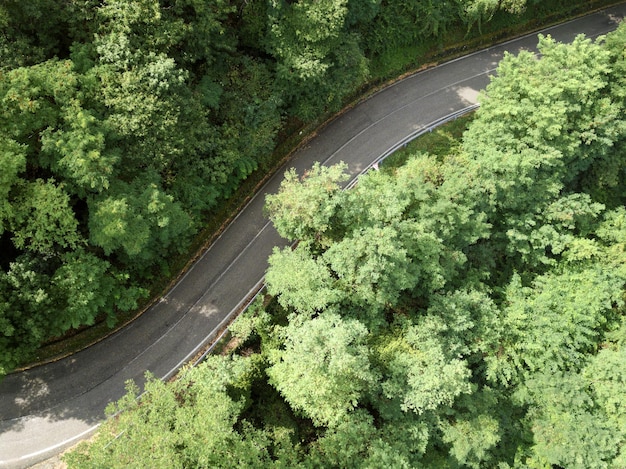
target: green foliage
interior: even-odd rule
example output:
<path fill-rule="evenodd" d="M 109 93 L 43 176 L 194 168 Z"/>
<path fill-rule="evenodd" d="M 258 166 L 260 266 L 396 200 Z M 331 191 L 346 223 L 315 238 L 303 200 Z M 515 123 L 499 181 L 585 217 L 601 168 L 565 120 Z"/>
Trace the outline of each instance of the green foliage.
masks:
<path fill-rule="evenodd" d="M 270 367 L 266 370 L 270 384 L 274 385 L 294 410 L 299 411 L 312 420 L 315 425 L 334 427 L 342 421 L 346 413 L 357 407 L 360 397 L 369 384 L 375 381 L 375 376 L 371 371 L 364 342 L 367 334 L 366 328 L 356 320 L 344 320 L 338 316 L 327 313 L 310 320 L 292 321 L 284 330 L 279 332 L 283 338 L 285 350 L 278 350 L 270 355 Z"/>
<path fill-rule="evenodd" d="M 608 428 L 612 429 L 615 447 L 613 449 L 617 455 L 613 463 L 614 468 L 626 463 L 626 410 L 624 406 L 625 399 L 626 367 L 624 359 L 624 333 L 626 329 L 622 321 L 621 327 L 612 336 L 605 349 L 600 350 L 597 355 L 593 357 L 582 372 L 589 389 L 594 397 L 595 405 L 594 409 L 600 409 Z M 606 453 L 611 454 L 610 450 Z"/>
<path fill-rule="evenodd" d="M 189 371 L 170 387 L 150 379 L 140 405 L 132 391 L 116 409 L 131 409 L 108 423 L 105 432 L 67 458 L 73 466 L 259 467 L 554 467 L 591 468 L 622 467 L 626 460 L 625 360 L 626 211 L 623 205 L 623 28 L 615 34 L 595 42 L 580 37 L 569 47 L 542 37 L 540 59 L 525 53 L 505 59 L 483 98 L 484 103 L 460 144 L 436 157 L 417 151 L 401 168 L 367 173 L 352 190 L 343 191 L 345 165 L 314 167 L 302 177 L 289 170 L 278 194 L 267 197 L 267 212 L 281 234 L 298 245 L 273 252 L 266 278 L 269 293 L 275 296 L 269 308 L 246 313 L 233 327 L 247 357 L 211 358 L 208 366 Z M 153 160 L 150 176 L 112 183 L 107 191 L 90 195 L 91 243 L 130 261 L 177 237 L 178 223 L 154 226 L 152 215 L 177 219 L 177 200 L 170 199 Z M 387 4 L 373 2 L 350 17 L 351 2 L 271 3 L 269 27 L 249 22 L 247 35 L 268 35 L 269 50 L 285 63 L 297 56 L 323 70 L 300 68 L 298 80 L 311 80 L 332 68 L 323 52 L 347 30 L 382 18 Z M 93 257 L 64 255 L 80 278 L 41 264 L 44 260 L 23 254 L 3 279 L 4 285 L 26 283 L 18 298 L 0 297 L 0 328 L 12 335 L 9 304 L 18 300 L 31 310 L 59 301 L 41 286 L 64 275 L 71 285 L 62 287 L 79 306 L 71 313 L 78 317 L 91 301 L 78 293 L 87 277 L 105 298 L 111 285 L 94 277 L 110 266 Z M 242 129 L 240 119 L 230 119 L 233 85 L 239 78 L 260 87 L 270 70 L 259 62 L 230 62 L 231 83 L 203 81 L 210 112 L 222 116 L 222 129 Z M 438 3 L 396 4 L 396 8 L 438 8 L 450 18 L 430 18 L 432 28 L 467 20 L 484 21 L 498 10 L 520 11 L 526 2 L 454 2 L 456 19 Z M 5 180 L 8 195 L 20 187 L 20 161 Z M 250 115 L 273 114 L 273 109 L 254 104 Z M 26 150 L 24 145 L 8 143 L 15 155 Z M 237 162 L 231 146 L 221 156 Z M 143 202 L 135 204 L 123 196 L 129 192 Z M 257 130 L 269 140 L 272 132 L 261 126 Z M 317 15 L 304 26 L 304 13 Z M 11 221 L 14 208 L 9 204 L 5 216 Z M 247 7 L 262 12 L 262 1 Z M 336 15 L 319 16 L 324 6 Z M 130 240 L 130 225 L 141 237 Z"/>
<path fill-rule="evenodd" d="M 108 311 L 109 321 L 114 321 L 114 311 L 116 306 L 121 306 L 125 311 L 135 306 L 132 293 L 120 292 L 116 291 L 120 278 L 111 274 L 111 267 L 109 263 L 91 254 L 79 251 L 65 255 L 62 259 L 62 264 L 50 279 L 59 298 L 55 298 L 55 302 L 64 314 L 58 319 L 56 328 L 61 332 L 71 328 L 76 328 L 85 324 L 90 325 L 102 311 Z M 131 305 L 124 306 L 125 300 L 122 296 L 130 296 Z"/>
<path fill-rule="evenodd" d="M 12 189 L 20 180 L 18 174 L 24 170 L 26 165 L 26 158 L 23 146 L 12 140 L 2 138 L 0 141 L 0 204 L 0 236 L 5 231 L 8 221 L 12 215 L 12 205 L 9 199 L 9 195 Z"/>
<path fill-rule="evenodd" d="M 90 200 L 90 214 L 89 227 L 93 244 L 101 247 L 107 255 L 120 250 L 122 255 L 135 262 L 152 261 L 172 250 L 172 245 L 184 238 L 190 224 L 189 217 L 173 199 L 173 197 L 167 194 L 149 177 L 137 179 L 130 184 L 120 182 L 111 188 L 106 197 L 95 197 Z"/>
<path fill-rule="evenodd" d="M 365 80 L 367 76 L 367 61 L 358 43 L 358 36 L 350 32 L 347 26 L 348 0 L 323 0 L 319 1 L 303 0 L 292 3 L 281 0 L 271 0 L 268 13 L 267 50 L 276 58 L 276 77 L 278 85 L 288 101 L 292 113 L 302 119 L 309 120 L 325 111 L 335 111 L 342 103 L 342 99 Z"/>
<path fill-rule="evenodd" d="M 42 150 L 50 160 L 50 164 L 55 173 L 60 175 L 72 185 L 72 191 L 84 197 L 89 192 L 99 193 L 109 188 L 109 181 L 119 157 L 119 153 L 105 149 L 105 133 L 98 121 L 89 111 L 83 110 L 78 106 L 73 106 L 64 111 L 67 129 L 60 129 L 54 132 L 44 132 L 42 136 Z"/>
<path fill-rule="evenodd" d="M 385 415 L 386 407 L 398 405 L 403 412 L 412 411 L 418 414 L 434 410 L 441 406 L 451 406 L 460 394 L 472 392 L 471 386 L 468 380 L 470 372 L 464 360 L 460 359 L 459 355 L 454 354 L 454 350 L 446 349 L 444 341 L 431 329 L 437 328 L 437 324 L 430 324 L 427 319 L 423 324 L 410 325 L 391 329 L 389 335 L 382 336 L 376 348 L 376 355 L 385 377 L 381 384 L 383 406 L 380 411 Z M 389 401 L 398 400 L 397 404 Z"/>
<path fill-rule="evenodd" d="M 62 267 L 82 269 L 74 260 L 96 256 L 86 263 L 109 279 L 80 301 L 82 313 L 47 313 L 26 308 L 38 327 L 11 325 L 33 334 L 22 342 L 32 348 L 58 332 L 53 319 L 46 334 L 43 318 L 59 315 L 65 328 L 106 316 L 113 323 L 109 289 L 120 291 L 119 308 L 128 309 L 151 280 L 170 271 L 169 259 L 183 250 L 199 226 L 254 172 L 268 170 L 282 124 L 305 124 L 339 108 L 369 78 L 369 63 L 390 50 L 426 50 L 432 42 L 421 44 L 422 39 L 436 40 L 453 28 L 469 28 L 477 21 L 484 23 L 499 11 L 516 15 L 526 6 L 524 1 L 455 0 L 451 1 L 256 0 L 241 2 L 226 0 L 63 0 L 5 0 L 0 7 L 0 264 L 5 275 L 33 254 L 44 256 L 42 263 L 29 264 L 34 277 L 49 279 Z M 448 249 L 449 240 L 416 223 L 394 219 L 392 228 L 369 227 L 361 233 L 354 232 L 323 257 L 315 261 L 332 279 L 321 282 L 333 292 L 312 309 L 332 304 L 369 310 L 368 327 L 379 322 L 382 311 L 418 283 L 422 295 L 471 274 L 458 266 L 465 262 L 463 243 Z M 589 67 L 581 115 L 595 108 L 597 115 L 582 126 L 587 140 L 598 148 L 598 155 L 577 181 L 598 202 L 614 209 L 622 204 L 623 167 L 607 143 L 621 128 L 604 126 L 622 111 L 624 85 Z M 309 213 L 311 224 L 302 229 L 284 219 L 284 235 L 298 239 L 319 236 L 325 244 L 341 240 L 353 219 L 338 208 L 344 200 L 329 192 L 329 204 L 321 214 Z M 608 39 L 606 51 L 587 46 L 587 64 L 624 67 L 619 41 Z M 481 215 L 474 208 L 452 209 L 442 202 L 438 221 L 453 215 L 459 224 Z M 46 298 L 72 298 L 70 284 L 43 282 L 38 287 Z M 516 230 L 519 244 L 530 243 L 527 231 Z M 350 242 L 359 247 L 360 257 L 356 260 L 350 256 Z M 433 262 L 414 263 L 418 251 Z M 483 236 L 484 228 L 467 235 L 466 240 Z M 484 258 L 497 258 L 486 247 L 479 254 Z M 604 94 L 609 89 L 621 98 L 612 101 Z M 390 277 L 376 275 L 376 269 L 388 270 Z M 350 288 L 358 292 L 356 301 L 350 301 Z M 543 233 L 540 243 L 557 235 Z M 307 210 L 305 199 L 300 200 L 300 209 Z M 8 301 L 8 310 L 20 307 Z M 486 275 L 473 270 L 471 277 Z"/>
<path fill-rule="evenodd" d="M 507 306 L 504 310 L 501 324 L 504 352 L 490 358 L 489 363 L 493 360 L 491 376 L 504 382 L 518 381 L 517 374 L 533 373 L 539 370 L 579 370 L 588 354 L 594 352 L 613 315 L 613 307 L 622 303 L 622 288 L 626 281 L 623 269 L 607 269 L 602 261 L 584 269 L 573 269 L 563 273 L 552 273 L 536 278 L 531 287 L 523 287 L 519 276 L 514 277 L 506 293 Z"/>
<path fill-rule="evenodd" d="M 621 458 L 621 422 L 615 399 L 608 399 L 610 384 L 597 396 L 584 380 L 590 360 L 598 367 L 601 344 L 621 322 L 625 278 L 623 206 L 612 210 L 603 201 L 616 202 L 613 193 L 619 184 L 590 184 L 602 167 L 604 181 L 614 181 L 622 166 L 599 162 L 616 160 L 624 133 L 620 101 L 610 96 L 614 74 L 603 41 L 595 43 L 580 37 L 570 47 L 542 38 L 540 60 L 525 54 L 506 58 L 487 92 L 488 99 L 467 133 L 460 154 L 433 161 L 419 154 L 391 176 L 376 172 L 360 179 L 358 187 L 344 194 L 328 170 L 317 169 L 301 181 L 289 173 L 280 193 L 268 199 L 269 213 L 288 237 L 302 239 L 296 249 L 274 253 L 267 276 L 270 290 L 292 314 L 288 328 L 330 314 L 363 322 L 369 329 L 367 361 L 379 381 L 362 396 L 350 415 L 372 412 L 380 422 L 420 422 L 422 430 L 411 443 L 414 453 L 396 461 L 398 466 L 421 464 L 478 467 L 518 463 L 530 466 L 605 467 Z M 334 424 L 331 431 L 312 446 L 311 456 L 340 467 L 343 463 L 325 453 L 323 447 L 341 437 Z M 376 437 L 365 416 L 354 422 L 365 435 L 346 458 L 370 459 L 362 445 Z M 602 404 L 618 414 L 608 422 Z M 272 383 L 279 389 L 286 384 L 274 376 Z M 301 205 L 294 202 L 301 193 L 308 194 Z M 297 384 L 289 381 L 289 392 L 295 396 Z M 491 255 L 491 263 L 475 264 Z M 558 87 L 550 77 L 561 76 Z"/>
<path fill-rule="evenodd" d="M 47 316 L 53 307 L 48 287 L 50 280 L 49 273 L 51 269 L 49 263 L 40 258 L 34 257 L 30 254 L 24 254 L 11 263 L 8 269 L 0 275 L 0 296 L 2 331 L 1 344 L 6 351 L 2 356 L 0 363 L 0 371 L 8 372 L 18 365 L 24 356 L 30 357 L 35 345 L 49 336 L 49 320 Z"/>
<path fill-rule="evenodd" d="M 62 248 L 75 248 L 80 240 L 77 230 L 77 221 L 69 204 L 69 198 L 61 186 L 56 185 L 54 180 L 45 181 L 38 179 L 33 182 L 23 184 L 17 187 L 15 191 L 14 207 L 11 221 L 12 241 L 17 248 L 47 255 L 53 254 Z"/>
<path fill-rule="evenodd" d="M 263 297 L 260 296 L 243 311 L 236 318 L 229 326 L 229 332 L 236 338 L 242 342 L 246 342 L 255 334 L 262 330 L 264 325 L 272 320 L 266 311 L 263 304 Z"/>
<path fill-rule="evenodd" d="M 196 369 L 188 370 L 170 386 L 149 376 L 141 401 L 137 401 L 138 387 L 130 385 L 127 396 L 110 408 L 109 412 L 124 411 L 107 423 L 93 443 L 81 443 L 66 459 L 69 467 L 166 467 L 170 468 L 185 467 L 258 467 L 269 463 L 267 449 L 268 441 L 265 435 L 244 422 L 240 422 L 241 434 L 233 428 L 247 404 L 246 395 L 249 391 L 250 360 L 241 359 L 226 359 L 222 357 L 210 357 L 207 363 Z"/>
<path fill-rule="evenodd" d="M 532 401 L 527 417 L 532 421 L 534 440 L 529 465 L 553 465 L 576 468 L 596 468 L 607 467 L 617 454 L 618 444 L 623 438 L 623 431 L 619 431 L 606 417 L 603 413 L 596 410 L 593 396 L 585 389 L 588 385 L 582 377 L 576 374 L 550 373 L 543 372 L 526 381 L 524 390 L 519 391 L 521 399 L 527 404 Z"/>
<path fill-rule="evenodd" d="M 501 10 L 517 15 L 525 11 L 528 3 L 535 4 L 539 2 L 536 0 L 529 2 L 526 0 L 470 0 L 465 2 L 462 6 L 466 24 L 467 22 L 468 31 L 476 24 L 480 30 L 484 22 L 491 20 L 495 13 Z"/>
<path fill-rule="evenodd" d="M 505 401 L 506 397 L 490 388 L 484 388 L 473 393 L 462 397 L 454 410 L 453 418 L 441 420 L 442 440 L 450 446 L 450 452 L 451 466 L 458 464 L 469 467 L 478 468 L 492 465 L 497 459 L 495 453 L 506 444 L 502 440 L 506 437 L 502 427 L 506 425 L 502 417 L 511 411 L 498 409 L 505 406 L 513 407 L 511 403 Z M 506 428 L 506 431 L 511 432 L 514 428 Z M 504 459 L 508 456 L 505 452 L 499 451 L 505 454 Z M 511 451 L 511 447 L 506 449 Z"/>
<path fill-rule="evenodd" d="M 29 252 L 44 256 L 42 263 L 28 262 L 29 278 L 49 279 L 32 285 L 47 302 L 34 303 L 18 294 L 9 296 L 7 310 L 18 309 L 21 314 L 7 313 L 12 330 L 6 343 L 18 344 L 17 335 L 23 334 L 18 352 L 6 350 L 7 356 L 26 356 L 43 341 L 104 316 L 113 325 L 117 311 L 133 308 L 145 289 L 136 286 L 162 269 L 167 272 L 167 259 L 184 248 L 195 227 L 194 220 L 250 173 L 260 153 L 270 150 L 279 120 L 276 116 L 277 101 L 262 117 L 262 122 L 249 126 L 250 134 L 237 129 L 244 139 L 257 139 L 253 154 L 229 156 L 221 165 L 216 147 L 222 122 L 213 123 L 195 88 L 202 75 L 216 81 L 207 71 L 234 50 L 235 40 L 222 23 L 234 9 L 231 5 L 180 0 L 164 6 L 160 1 L 105 2 L 86 1 L 50 2 L 40 0 L 25 6 L 18 2 L 4 2 L 0 14 L 4 25 L 0 48 L 13 38 L 18 45 L 14 55 L 3 53 L 3 78 L 0 83 L 2 147 L 0 222 L 3 273 L 11 274 Z M 265 76 L 249 95 L 253 95 L 268 82 Z M 246 170 L 236 169 L 242 160 L 249 163 Z M 265 98 L 268 93 L 251 96 L 252 100 Z M 37 24 L 37 34 L 29 32 Z"/>
<path fill-rule="evenodd" d="M 316 163 L 311 170 L 304 175 L 301 182 L 293 168 L 286 173 L 278 194 L 268 196 L 266 205 L 269 216 L 281 236 L 293 241 L 297 240 L 308 242 L 323 235 L 328 230 L 331 221 L 341 201 L 339 197 L 334 197 L 341 193 L 340 183 L 346 181 L 345 165 L 338 165 L 329 168 Z"/>
<path fill-rule="evenodd" d="M 528 270 L 530 264 L 537 273 L 560 260 L 568 245 L 577 237 L 588 235 L 589 222 L 605 208 L 598 202 L 616 204 L 620 186 L 615 182 L 622 169 L 614 160 L 619 159 L 624 130 L 622 103 L 611 96 L 610 91 L 614 75 L 611 70 L 609 53 L 601 41 L 593 42 L 581 36 L 570 46 L 559 44 L 549 38 L 540 38 L 541 61 L 528 53 L 505 57 L 499 68 L 498 77 L 493 79 L 482 98 L 482 104 L 476 120 L 464 137 L 464 145 L 475 183 L 468 187 L 465 197 L 474 198 L 478 211 L 483 211 L 492 227 L 490 246 L 492 259 L 502 259 L 501 272 L 509 277 L 515 269 Z"/>
<path fill-rule="evenodd" d="M 59 53 L 63 47 L 64 38 L 59 29 L 66 29 L 67 14 L 65 2 L 57 2 L 53 0 L 35 0 L 28 2 L 22 2 L 18 0 L 6 0 L 0 7 L 0 54 L 2 61 L 0 68 L 4 70 L 14 68 L 33 65 L 46 60 Z M 58 24 L 63 24 L 62 28 L 58 28 Z"/>
<path fill-rule="evenodd" d="M 279 302 L 286 307 L 290 306 L 302 313 L 309 313 L 339 304 L 347 311 L 352 311 L 371 328 L 380 327 L 384 310 L 397 304 L 403 293 L 411 291 L 412 296 L 426 298 L 433 292 L 453 283 L 464 270 L 465 256 L 463 251 L 486 233 L 482 215 L 476 215 L 473 210 L 455 201 L 456 195 L 432 183 L 439 177 L 432 173 L 442 171 L 425 158 L 417 158 L 393 176 L 376 173 L 364 178 L 352 191 L 342 192 L 339 185 L 341 165 L 324 170 L 317 166 L 300 182 L 294 172 L 288 174 L 278 194 L 268 197 L 267 209 L 279 232 L 293 240 L 299 235 L 300 243 L 296 249 L 277 252 L 269 259 L 271 267 L 266 277 L 270 293 L 279 295 Z"/>
<path fill-rule="evenodd" d="M 275 295 L 279 294 L 278 301 L 284 308 L 291 308 L 305 315 L 311 315 L 329 308 L 343 299 L 344 295 L 335 285 L 335 281 L 332 277 L 328 267 L 324 265 L 323 261 L 312 258 L 310 251 L 302 244 L 292 250 L 288 248 L 281 251 L 276 248 L 269 260 L 273 268 L 267 272 L 266 279 L 269 293 Z"/>
<path fill-rule="evenodd" d="M 106 313 L 106 320 L 111 326 L 115 323 L 117 311 L 128 311 L 137 307 L 137 300 L 146 294 L 144 289 L 127 285 L 127 276 L 116 269 L 107 262 L 90 253 L 79 249 L 58 256 L 44 255 L 26 252 L 10 263 L 8 269 L 0 274 L 0 347 L 6 351 L 0 358 L 0 371 L 7 372 L 18 366 L 25 359 L 30 359 L 38 346 L 51 337 L 60 336 L 68 330 L 86 324 L 93 324 L 97 317 Z"/>
<path fill-rule="evenodd" d="M 460 9 L 460 1 L 442 2 L 430 0 L 421 2 L 403 1 L 387 1 L 382 4 L 380 14 L 374 18 L 372 27 L 368 31 L 367 43 L 374 51 L 379 52 L 393 49 L 415 43 L 429 36 L 441 37 L 446 34 L 446 30 L 455 22 L 459 20 Z"/>

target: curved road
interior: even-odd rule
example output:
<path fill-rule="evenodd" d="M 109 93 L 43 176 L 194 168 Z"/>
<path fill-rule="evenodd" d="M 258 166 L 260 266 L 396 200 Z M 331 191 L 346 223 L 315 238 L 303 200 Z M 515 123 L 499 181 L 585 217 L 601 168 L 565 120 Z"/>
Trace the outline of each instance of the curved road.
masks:
<path fill-rule="evenodd" d="M 284 173 L 284 167 L 263 188 L 169 293 L 133 323 L 92 347 L 60 361 L 8 376 L 0 384 L 0 468 L 26 467 L 51 456 L 90 434 L 103 419 L 105 404 L 122 396 L 126 379 L 142 382 L 145 369 L 162 378 L 170 376 L 211 338 L 219 324 L 240 305 L 242 296 L 254 290 L 264 275 L 272 247 L 286 245 L 262 214 L 264 194 L 276 192 Z M 341 161 L 348 163 L 350 173 L 355 176 L 389 149 L 409 135 L 445 116 L 475 103 L 478 91 L 486 86 L 505 50 L 515 53 L 522 49 L 534 49 L 537 40 L 534 34 L 441 65 L 409 77 L 379 92 L 325 126 L 287 165 L 301 173 L 316 161 L 332 164 Z M 626 15 L 626 5 L 622 5 L 543 31 L 559 40 L 569 42 L 581 31 L 592 37 L 614 30 L 618 21 Z"/>

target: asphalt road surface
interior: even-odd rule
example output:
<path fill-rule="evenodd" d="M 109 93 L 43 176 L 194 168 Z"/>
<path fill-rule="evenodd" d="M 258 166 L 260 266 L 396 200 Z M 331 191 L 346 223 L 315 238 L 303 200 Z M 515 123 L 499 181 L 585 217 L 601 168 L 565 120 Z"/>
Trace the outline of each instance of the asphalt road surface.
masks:
<path fill-rule="evenodd" d="M 124 395 L 124 382 L 130 378 L 142 383 L 145 370 L 163 378 L 170 376 L 212 337 L 216 328 L 239 307 L 244 298 L 260 283 L 267 267 L 267 259 L 273 247 L 286 245 L 262 213 L 265 194 L 276 192 L 286 168 L 295 167 L 300 174 L 316 161 L 331 164 L 341 161 L 347 162 L 351 174 L 355 176 L 404 138 L 448 115 L 475 103 L 480 90 L 486 86 L 504 52 L 535 49 L 538 38 L 533 34 L 441 65 L 413 75 L 386 88 L 329 123 L 276 174 L 166 296 L 131 324 L 97 344 L 68 358 L 8 376 L 0 384 L 0 468 L 26 467 L 56 454 L 92 433 L 104 418 L 104 406 Z M 593 38 L 612 30 L 626 14 L 626 5 L 622 5 L 543 31 L 558 40 L 570 42 L 579 32 Z"/>

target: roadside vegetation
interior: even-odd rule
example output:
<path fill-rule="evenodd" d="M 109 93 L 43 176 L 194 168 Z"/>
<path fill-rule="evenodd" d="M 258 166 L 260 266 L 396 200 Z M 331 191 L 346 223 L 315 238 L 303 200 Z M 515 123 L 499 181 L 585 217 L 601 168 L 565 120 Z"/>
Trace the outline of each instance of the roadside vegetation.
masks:
<path fill-rule="evenodd" d="M 108 410 L 122 412 L 106 423 L 92 442 L 83 443 L 65 457 L 71 468 L 108 467 L 164 467 L 517 468 L 618 468 L 626 466 L 626 333 L 624 291 L 626 283 L 626 121 L 626 26 L 594 42 L 581 36 L 568 46 L 540 37 L 541 59 L 527 52 L 505 56 L 464 134 L 442 131 L 437 138 L 450 141 L 447 147 L 431 140 L 432 155 L 414 147 L 404 163 L 368 172 L 351 191 L 340 190 L 344 166 L 315 167 L 303 177 L 289 172 L 279 193 L 267 198 L 267 210 L 282 236 L 298 242 L 297 247 L 273 251 L 267 276 L 268 296 L 237 319 L 231 329 L 238 345 L 234 352 L 210 358 L 197 368 L 186 370 L 172 384 L 150 379 L 141 401 L 131 384 L 128 395 Z"/>
<path fill-rule="evenodd" d="M 450 2 L 311 0 L 295 2 L 256 0 L 247 1 L 151 0 L 30 0 L 5 0 L 0 9 L 0 374 L 88 344 L 134 314 L 175 277 L 187 260 L 239 205 L 242 186 L 249 192 L 298 141 L 291 137 L 330 116 L 365 87 L 451 53 L 451 43 L 460 50 L 535 25 L 604 4 L 600 1 L 455 0 Z M 87 326 L 90 330 L 75 343 L 59 341 Z"/>

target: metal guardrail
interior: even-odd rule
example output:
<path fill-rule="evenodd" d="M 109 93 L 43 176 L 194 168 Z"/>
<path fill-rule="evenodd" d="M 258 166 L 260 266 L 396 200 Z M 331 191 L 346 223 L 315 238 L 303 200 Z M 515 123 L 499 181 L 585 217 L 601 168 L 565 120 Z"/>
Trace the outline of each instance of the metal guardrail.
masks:
<path fill-rule="evenodd" d="M 203 361 L 213 352 L 216 346 L 226 335 L 229 331 L 228 326 L 238 315 L 244 313 L 265 289 L 266 287 L 263 277 L 245 298 L 224 318 L 220 324 L 203 342 L 204 345 L 211 342 L 208 348 L 199 356 L 192 361 L 191 366 L 195 367 Z M 454 120 L 477 109 L 481 105 L 475 104 L 443 117 L 412 133 L 398 142 L 367 166 L 347 184 L 344 190 L 348 190 L 356 185 L 360 177 L 377 165 L 383 162 L 389 156 L 415 139 L 427 133 L 431 132 L 438 127 Z M 250 293 L 255 290 L 257 291 L 250 298 Z M 220 330 L 219 335 L 215 335 Z"/>
<path fill-rule="evenodd" d="M 349 189 L 355 186 L 358 182 L 359 177 L 366 173 L 375 166 L 381 164 L 385 159 L 398 150 L 407 146 L 410 142 L 423 135 L 431 132 L 438 127 L 465 115 L 475 110 L 481 106 L 477 103 L 450 114 L 432 122 L 426 126 L 417 130 L 401 140 L 394 145 L 366 167 L 346 185 L 345 189 Z"/>
<path fill-rule="evenodd" d="M 266 289 L 264 276 L 259 281 L 227 316 L 205 338 L 196 348 L 162 379 L 167 380 L 179 373 L 181 367 L 186 364 L 196 367 L 206 359 L 215 349 L 217 345 L 229 332 L 228 325 L 240 314 L 244 313 L 251 305 Z M 347 190 L 355 186 L 361 176 L 371 170 L 375 165 L 379 164 L 396 151 L 404 147 L 413 140 L 426 133 L 432 132 L 436 128 L 446 123 L 454 120 L 478 108 L 480 104 L 475 104 L 445 116 L 412 133 L 394 145 L 367 166 L 346 185 L 343 190 Z M 122 436 L 124 431 L 112 438 L 107 445 Z M 208 347 L 199 356 L 198 354 L 204 347 Z M 142 391 L 136 399 L 140 399 L 143 394 Z M 298 245 L 296 241 L 292 246 Z M 94 429 L 101 425 L 97 424 Z"/>
<path fill-rule="evenodd" d="M 264 282 L 264 278 L 262 278 L 255 287 L 256 291 L 251 297 L 249 295 L 241 301 L 237 307 L 232 310 L 214 331 L 222 329 L 221 333 L 212 339 L 208 339 L 211 343 L 208 348 L 191 363 L 191 366 L 194 367 L 201 363 L 206 357 L 212 353 L 219 342 L 226 336 L 229 331 L 228 326 L 235 318 L 247 310 L 264 291 L 266 287 Z"/>

